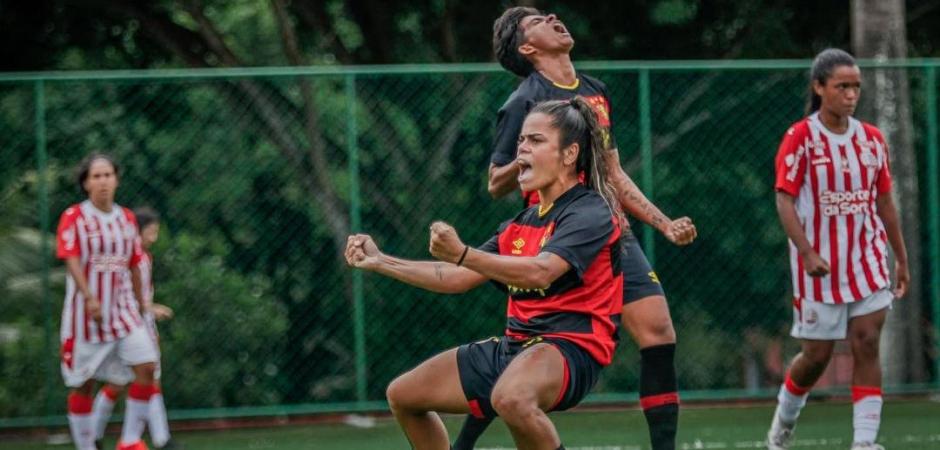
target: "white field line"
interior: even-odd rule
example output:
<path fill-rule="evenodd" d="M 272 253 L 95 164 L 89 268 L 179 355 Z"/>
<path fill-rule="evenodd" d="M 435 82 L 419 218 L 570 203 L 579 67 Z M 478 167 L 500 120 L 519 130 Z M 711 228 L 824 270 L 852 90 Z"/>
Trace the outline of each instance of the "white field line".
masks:
<path fill-rule="evenodd" d="M 691 442 L 683 442 L 678 444 L 677 448 L 683 450 L 736 449 L 761 449 L 766 448 L 766 442 L 761 440 L 741 441 L 732 442 L 728 441 L 705 441 L 697 439 Z M 823 438 L 819 439 L 796 439 L 793 444 L 794 448 L 804 447 L 808 448 L 831 445 L 849 445 L 850 442 L 842 438 Z M 940 442 L 940 433 L 930 435 L 906 435 L 890 439 L 887 443 L 906 443 L 910 444 L 925 443 L 935 443 Z M 566 450 L 642 450 L 647 448 L 641 445 L 599 445 L 595 446 L 580 446 L 574 447 L 566 446 Z M 478 450 L 514 450 L 514 447 L 485 447 Z"/>

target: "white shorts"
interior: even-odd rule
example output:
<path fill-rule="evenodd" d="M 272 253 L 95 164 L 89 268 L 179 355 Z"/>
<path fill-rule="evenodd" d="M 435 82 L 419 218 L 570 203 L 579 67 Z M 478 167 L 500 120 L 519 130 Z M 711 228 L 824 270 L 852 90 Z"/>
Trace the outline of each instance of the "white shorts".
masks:
<path fill-rule="evenodd" d="M 840 304 L 829 304 L 820 302 L 795 300 L 793 308 L 793 324 L 790 333 L 792 337 L 800 339 L 823 340 L 841 340 L 846 338 L 849 320 L 856 317 L 867 315 L 886 308 L 890 308 L 895 295 L 888 289 L 882 289 L 856 302 Z"/>
<path fill-rule="evenodd" d="M 145 326 L 137 326 L 126 336 L 115 341 L 100 343 L 92 343 L 76 340 L 70 340 L 63 342 L 61 369 L 66 387 L 79 387 L 89 380 L 94 379 L 124 386 L 134 380 L 132 366 L 159 361 L 159 355 L 155 342 L 150 336 Z"/>

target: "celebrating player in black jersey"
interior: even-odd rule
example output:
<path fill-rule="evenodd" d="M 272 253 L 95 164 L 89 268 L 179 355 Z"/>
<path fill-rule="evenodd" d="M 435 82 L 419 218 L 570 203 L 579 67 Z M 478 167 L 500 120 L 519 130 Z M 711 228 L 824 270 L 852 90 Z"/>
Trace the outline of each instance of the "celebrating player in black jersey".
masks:
<path fill-rule="evenodd" d="M 564 449 L 546 411 L 563 410 L 576 405 L 596 382 L 601 367 L 611 363 L 615 345 L 616 317 L 621 307 L 623 283 L 620 262 L 621 217 L 606 177 L 602 134 L 591 105 L 580 96 L 571 100 L 547 102 L 534 107 L 523 123 L 518 142 L 518 183 L 528 191 L 538 191 L 540 201 L 501 225 L 496 235 L 477 249 L 464 244 L 453 227 L 440 221 L 431 225 L 430 252 L 438 261 L 409 261 L 383 254 L 367 234 L 349 236 L 345 255 L 349 265 L 369 270 L 436 292 L 462 293 L 491 279 L 508 293 L 508 319 L 504 336 L 467 344 L 434 356 L 394 380 L 387 389 L 388 404 L 414 449 L 448 449 L 448 434 L 436 412 L 469 413 L 482 419 L 500 415 L 509 427 L 518 449 Z"/>

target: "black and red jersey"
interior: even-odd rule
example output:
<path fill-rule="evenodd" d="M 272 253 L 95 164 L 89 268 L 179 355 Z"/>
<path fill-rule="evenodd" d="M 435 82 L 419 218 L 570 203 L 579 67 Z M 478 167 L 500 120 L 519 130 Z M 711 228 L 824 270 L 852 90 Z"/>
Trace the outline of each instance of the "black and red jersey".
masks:
<path fill-rule="evenodd" d="M 620 242 L 621 230 L 618 222 L 601 196 L 579 183 L 560 196 L 548 211 L 540 214 L 538 206 L 527 208 L 513 219 L 502 224 L 496 234 L 479 249 L 487 252 L 510 256 L 532 257 L 544 252 L 554 253 L 570 264 L 570 270 L 547 286 L 535 289 L 525 289 L 510 285 L 496 284 L 510 295 L 508 301 L 506 336 L 515 338 L 527 338 L 535 336 L 555 337 L 569 340 L 585 350 L 600 364 L 607 365 L 612 361 L 615 345 L 617 324 L 622 302 L 623 279 L 620 264 Z"/>
<path fill-rule="evenodd" d="M 551 100 L 567 100 L 577 96 L 582 96 L 593 106 L 600 126 L 605 130 L 607 141 L 605 147 L 610 148 L 616 147 L 613 136 L 609 131 L 612 125 L 610 98 L 604 83 L 590 76 L 578 74 L 575 84 L 568 86 L 559 85 L 549 80 L 537 71 L 533 71 L 515 90 L 498 112 L 496 131 L 491 158 L 491 163 L 500 168 L 516 159 L 518 139 L 525 118 L 533 107 L 539 103 Z M 524 192 L 523 197 L 526 207 L 538 203 L 538 194 L 534 192 Z"/>

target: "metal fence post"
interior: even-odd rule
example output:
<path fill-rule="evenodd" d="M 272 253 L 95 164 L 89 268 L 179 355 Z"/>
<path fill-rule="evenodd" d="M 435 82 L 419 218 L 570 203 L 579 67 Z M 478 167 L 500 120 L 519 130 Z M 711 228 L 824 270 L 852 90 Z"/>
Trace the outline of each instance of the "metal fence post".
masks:
<path fill-rule="evenodd" d="M 360 190 L 359 183 L 358 134 L 356 116 L 356 96 L 355 75 L 347 74 L 345 78 L 345 85 L 347 105 L 347 148 L 349 160 L 350 194 L 350 224 L 352 232 L 361 231 Z M 354 342 L 356 381 L 356 399 L 361 402 L 367 401 L 367 361 L 365 345 L 363 278 L 362 271 L 354 270 L 352 274 L 353 306 Z"/>
<path fill-rule="evenodd" d="M 651 120 L 649 68 L 639 70 L 638 98 L 639 116 L 641 156 L 642 163 L 641 174 L 641 189 L 648 199 L 652 202 L 654 198 L 653 166 Z M 644 230 L 643 239 L 643 250 L 651 265 L 655 270 L 655 234 L 657 230 L 648 227 Z"/>
<path fill-rule="evenodd" d="M 927 169 L 926 174 L 928 187 L 927 202 L 929 223 L 928 242 L 929 268 L 931 275 L 928 289 L 933 311 L 933 322 L 935 333 L 935 349 L 940 349 L 940 186 L 938 186 L 938 174 L 940 174 L 940 166 L 938 146 L 938 102 L 936 66 L 930 65 L 926 67 L 927 141 Z M 936 383 L 940 386 L 940 357 L 936 357 L 934 362 L 935 366 L 934 376 Z"/>
<path fill-rule="evenodd" d="M 35 117 L 35 147 L 37 164 L 38 194 L 38 203 L 41 238 L 41 282 L 42 302 L 44 314 L 44 348 L 43 369 L 45 373 L 44 413 L 50 417 L 53 413 L 52 397 L 51 393 L 54 388 L 54 372 L 50 356 L 54 354 L 53 339 L 52 312 L 50 284 L 50 263 L 49 258 L 50 250 L 49 233 L 50 227 L 46 135 L 45 112 L 45 91 L 44 80 L 40 79 L 35 82 L 34 87 Z"/>

